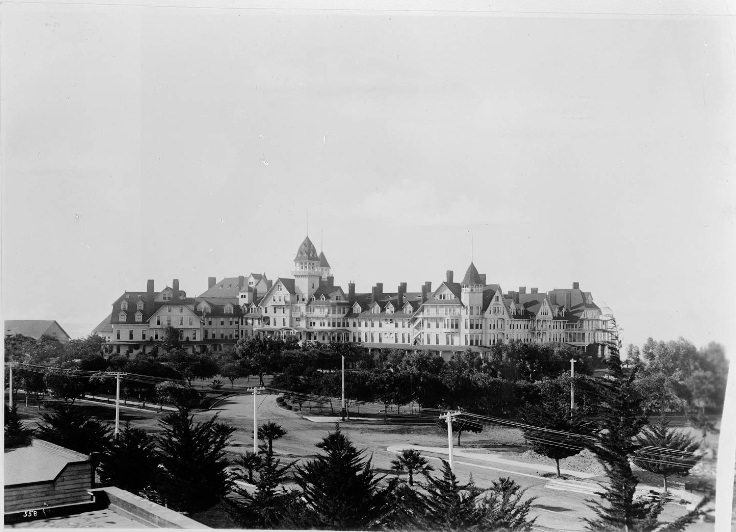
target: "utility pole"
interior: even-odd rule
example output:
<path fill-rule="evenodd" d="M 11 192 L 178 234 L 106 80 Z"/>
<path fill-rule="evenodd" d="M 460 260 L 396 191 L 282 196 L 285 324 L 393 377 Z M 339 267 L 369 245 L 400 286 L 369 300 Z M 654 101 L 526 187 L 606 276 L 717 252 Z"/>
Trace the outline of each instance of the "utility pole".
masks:
<path fill-rule="evenodd" d="M 8 365 L 9 371 L 9 406 L 11 410 L 13 407 L 13 367 L 14 363 L 9 361 Z"/>
<path fill-rule="evenodd" d="M 575 375 L 574 370 L 575 360 L 574 358 L 570 360 L 571 368 L 571 387 L 570 391 L 571 405 L 571 417 L 572 417 L 575 406 L 574 382 Z"/>
<path fill-rule="evenodd" d="M 254 385 L 253 392 L 253 453 L 257 454 L 258 450 L 257 445 L 257 432 L 258 428 L 257 423 L 257 405 L 256 401 L 257 389 Z"/>
<path fill-rule="evenodd" d="M 345 359 L 344 354 L 341 356 L 342 360 L 342 398 L 342 408 L 341 413 L 342 417 L 342 421 L 345 421 L 346 414 L 345 391 Z"/>
<path fill-rule="evenodd" d="M 114 375 L 116 378 L 116 390 L 115 413 L 115 422 L 114 437 L 117 438 L 119 431 L 120 404 L 120 397 L 121 377 L 127 374 L 126 373 L 120 372 L 105 372 L 109 375 Z"/>
<path fill-rule="evenodd" d="M 454 473 L 453 448 L 452 423 L 452 417 L 458 414 L 458 412 L 449 412 L 449 411 L 445 414 L 440 416 L 440 419 L 445 419 L 447 424 L 448 438 L 448 450 L 449 460 L 448 460 L 451 471 Z"/>

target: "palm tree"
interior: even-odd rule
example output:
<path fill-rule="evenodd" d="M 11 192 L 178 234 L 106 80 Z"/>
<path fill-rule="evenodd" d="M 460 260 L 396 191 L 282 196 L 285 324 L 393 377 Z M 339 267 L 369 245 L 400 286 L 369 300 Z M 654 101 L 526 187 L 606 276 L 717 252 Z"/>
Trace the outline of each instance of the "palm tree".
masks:
<path fill-rule="evenodd" d="M 398 458 L 392 461 L 393 470 L 400 471 L 407 470 L 409 475 L 409 485 L 413 487 L 413 477 L 414 473 L 425 473 L 433 470 L 432 466 L 428 464 L 427 459 L 421 455 L 419 451 L 414 449 L 406 449 L 401 452 Z"/>
<path fill-rule="evenodd" d="M 288 432 L 279 424 L 272 422 L 268 422 L 258 427 L 258 438 L 267 442 L 268 446 L 268 454 L 272 454 L 272 445 L 273 441 L 282 437 Z"/>
<path fill-rule="evenodd" d="M 249 483 L 253 484 L 253 472 L 259 469 L 262 463 L 262 457 L 259 455 L 251 451 L 246 451 L 245 455 L 239 457 L 238 464 L 243 469 L 244 475 L 247 471 L 247 479 Z M 245 480 L 245 474 L 244 477 Z"/>

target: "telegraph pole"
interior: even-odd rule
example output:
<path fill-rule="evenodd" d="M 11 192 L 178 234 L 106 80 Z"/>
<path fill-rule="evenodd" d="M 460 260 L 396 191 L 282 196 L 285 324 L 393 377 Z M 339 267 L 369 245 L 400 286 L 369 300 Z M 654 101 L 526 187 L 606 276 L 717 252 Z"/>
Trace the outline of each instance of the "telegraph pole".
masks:
<path fill-rule="evenodd" d="M 575 406 L 574 382 L 575 375 L 574 370 L 575 360 L 574 358 L 570 360 L 571 368 L 570 372 L 571 378 L 571 387 L 570 391 L 571 405 L 571 417 L 572 417 Z"/>
<path fill-rule="evenodd" d="M 11 410 L 13 407 L 13 367 L 14 363 L 9 361 L 8 365 L 9 371 L 9 406 Z"/>
<path fill-rule="evenodd" d="M 447 423 L 448 439 L 448 450 L 449 460 L 448 460 L 451 471 L 454 473 L 453 448 L 452 423 L 452 417 L 458 414 L 458 412 L 453 413 L 448 411 L 446 414 L 440 416 L 440 419 L 445 419 Z"/>
<path fill-rule="evenodd" d="M 253 392 L 253 453 L 257 454 L 258 450 L 257 445 L 257 432 L 258 428 L 257 423 L 257 405 L 256 401 L 257 389 L 254 385 Z"/>
<path fill-rule="evenodd" d="M 120 405 L 120 397 L 121 377 L 127 374 L 126 373 L 120 372 L 105 372 L 109 375 L 114 375 L 116 378 L 116 390 L 115 413 L 115 422 L 114 437 L 117 438 L 119 431 Z"/>
<path fill-rule="evenodd" d="M 346 414 L 345 391 L 345 358 L 343 353 L 342 357 L 342 412 L 341 410 L 342 417 L 342 421 L 345 421 Z"/>

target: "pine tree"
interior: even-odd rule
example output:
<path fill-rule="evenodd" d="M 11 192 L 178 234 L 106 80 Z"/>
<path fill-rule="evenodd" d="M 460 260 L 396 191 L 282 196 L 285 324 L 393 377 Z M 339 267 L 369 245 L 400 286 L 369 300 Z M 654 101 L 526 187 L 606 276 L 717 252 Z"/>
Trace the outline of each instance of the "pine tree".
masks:
<path fill-rule="evenodd" d="M 178 412 L 167 415 L 160 422 L 164 429 L 158 437 L 159 453 L 159 461 L 163 469 L 159 486 L 159 492 L 168 505 L 177 510 L 191 513 L 207 509 L 213 505 L 230 490 L 232 482 L 226 469 L 228 465 L 225 449 L 229 444 L 234 428 L 217 421 L 217 415 L 204 422 L 195 422 L 186 408 L 181 408 Z"/>
<path fill-rule="evenodd" d="M 4 433 L 4 448 L 8 448 L 28 445 L 32 438 L 34 431 L 26 426 L 21 420 L 20 416 L 17 411 L 17 407 L 15 404 L 11 409 L 5 404 Z"/>
<path fill-rule="evenodd" d="M 422 473 L 432 471 L 433 467 L 429 465 L 426 458 L 422 456 L 418 450 L 412 449 L 404 449 L 399 455 L 397 459 L 392 460 L 391 464 L 393 469 L 400 472 L 406 470 L 409 476 L 409 486 L 413 486 L 414 473 Z"/>
<path fill-rule="evenodd" d="M 692 453 L 699 448 L 699 444 L 691 436 L 670 427 L 667 419 L 662 415 L 657 422 L 644 428 L 641 434 L 636 437 L 641 448 L 637 451 L 633 460 L 636 465 L 646 470 L 663 476 L 663 488 L 666 493 L 668 489 L 667 480 L 669 475 L 686 476 L 699 459 Z M 651 447 L 667 448 L 667 451 L 655 449 Z"/>
<path fill-rule="evenodd" d="M 515 481 L 505 477 L 501 477 L 497 481 L 493 481 L 490 489 L 486 491 L 480 503 L 479 508 L 483 516 L 481 528 L 493 530 L 502 530 L 512 532 L 526 532 L 531 530 L 537 518 L 528 519 L 528 515 L 535 498 L 532 497 L 522 500 L 526 490 L 521 488 Z"/>
<path fill-rule="evenodd" d="M 53 412 L 41 414 L 44 424 L 39 425 L 36 434 L 38 438 L 84 454 L 90 454 L 94 452 L 103 453 L 107 451 L 111 442 L 111 432 L 110 428 L 93 418 L 87 417 L 74 407 L 66 405 L 62 405 L 54 408 Z"/>
<path fill-rule="evenodd" d="M 158 461 L 156 455 L 155 442 L 144 430 L 131 428 L 128 421 L 112 442 L 108 451 L 101 457 L 100 466 L 100 477 L 105 484 L 115 486 L 137 494 L 146 488 L 155 484 L 158 471 Z"/>
<path fill-rule="evenodd" d="M 612 344 L 607 377 L 591 380 L 588 384 L 591 393 L 598 397 L 599 407 L 596 421 L 598 433 L 595 437 L 588 440 L 586 444 L 601 462 L 610 482 L 602 491 L 597 493 L 605 502 L 591 501 L 589 506 L 596 514 L 596 520 L 585 519 L 590 530 L 623 530 L 627 531 L 650 530 L 656 523 L 656 517 L 661 509 L 661 504 L 653 504 L 641 498 L 634 499 L 636 487 L 638 482 L 631 469 L 629 459 L 640 446 L 634 439 L 648 420 L 643 407 L 643 399 L 634 385 L 635 371 L 628 377 L 624 376 L 616 346 Z"/>
<path fill-rule="evenodd" d="M 378 483 L 383 479 L 372 472 L 370 459 L 364 460 L 365 451 L 356 449 L 346 435 L 342 433 L 338 425 L 335 431 L 329 434 L 316 446 L 324 452 L 314 459 L 296 468 L 296 482 L 301 490 L 299 494 L 303 504 L 295 502 L 290 512 L 289 521 L 291 526 L 299 528 L 313 528 L 347 530 L 364 529 L 381 520 L 388 510 L 388 496 L 391 488 L 381 488 Z"/>
<path fill-rule="evenodd" d="M 262 445 L 261 462 L 257 471 L 256 489 L 253 494 L 244 489 L 238 487 L 233 491 L 242 497 L 243 503 L 231 501 L 229 512 L 239 525 L 245 528 L 279 528 L 285 511 L 285 504 L 291 495 L 283 487 L 288 471 L 293 464 L 281 465 L 278 459 Z"/>
<path fill-rule="evenodd" d="M 441 478 L 437 478 L 427 475 L 427 498 L 429 503 L 426 518 L 432 530 L 453 531 L 462 531 L 477 527 L 482 520 L 482 514 L 476 504 L 476 498 L 483 491 L 476 487 L 472 480 L 466 484 L 460 484 L 446 461 L 442 460 Z"/>
<path fill-rule="evenodd" d="M 541 401 L 537 404 L 532 404 L 524 408 L 521 412 L 521 418 L 529 426 L 542 428 L 546 430 L 523 429 L 524 437 L 536 453 L 555 460 L 558 478 L 561 476 L 560 467 L 560 460 L 577 454 L 584 449 L 584 444 L 579 437 L 572 436 L 562 433 L 583 434 L 589 431 L 588 424 L 578 410 L 571 412 L 568 390 L 563 394 L 556 381 L 545 381 L 544 385 L 540 385 Z"/>

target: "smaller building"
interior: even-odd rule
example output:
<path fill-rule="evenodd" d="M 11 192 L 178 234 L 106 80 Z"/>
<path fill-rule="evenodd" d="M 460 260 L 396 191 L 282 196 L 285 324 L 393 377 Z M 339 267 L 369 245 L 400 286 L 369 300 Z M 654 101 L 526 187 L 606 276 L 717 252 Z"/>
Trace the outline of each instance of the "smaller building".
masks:
<path fill-rule="evenodd" d="M 69 342 L 71 338 L 55 320 L 5 320 L 5 336 L 14 336 L 18 334 L 38 340 L 44 335 L 53 337 L 63 344 Z"/>

